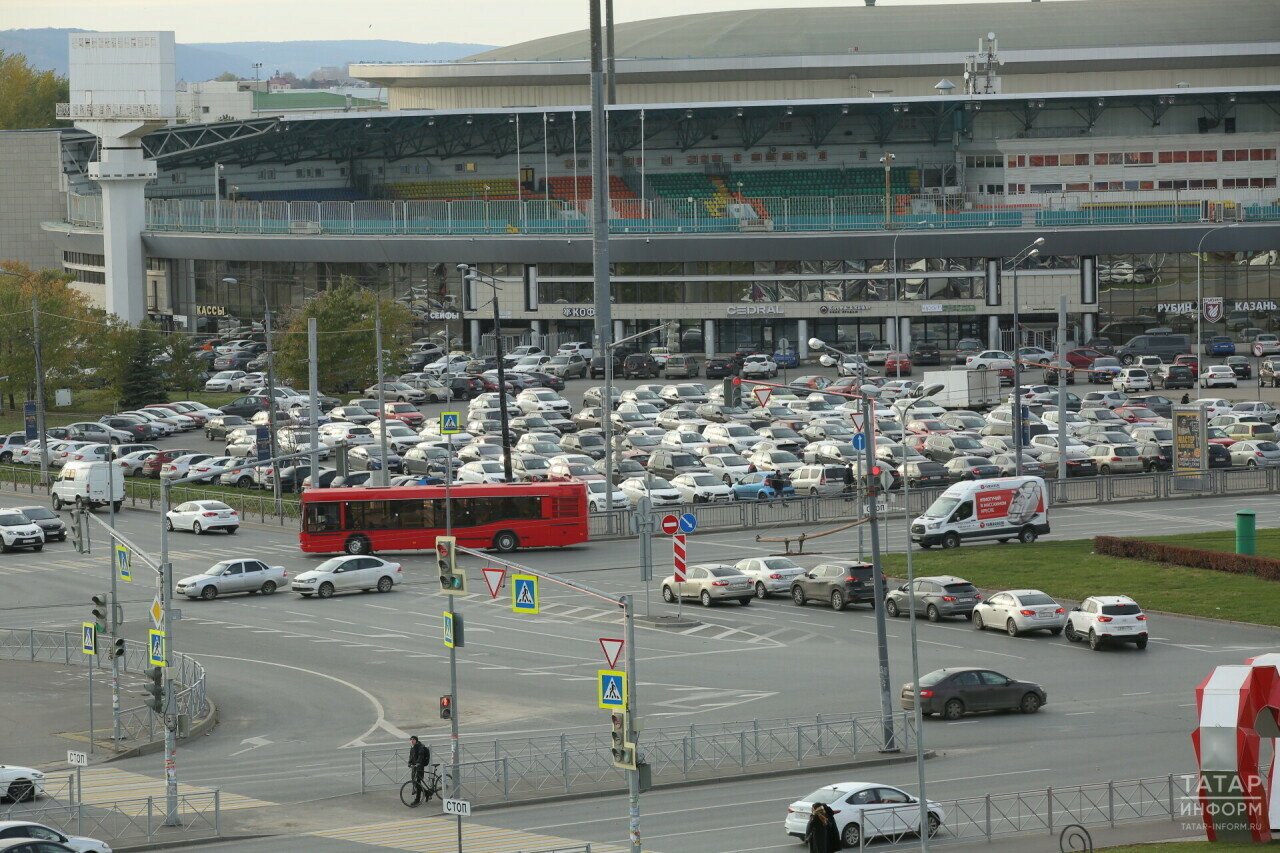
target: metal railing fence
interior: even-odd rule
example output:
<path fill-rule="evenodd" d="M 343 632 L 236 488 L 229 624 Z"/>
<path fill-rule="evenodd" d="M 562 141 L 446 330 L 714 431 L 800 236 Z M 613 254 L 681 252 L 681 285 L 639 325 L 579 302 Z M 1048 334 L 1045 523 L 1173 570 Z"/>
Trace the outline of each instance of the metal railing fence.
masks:
<path fill-rule="evenodd" d="M 165 826 L 166 804 L 164 795 L 84 801 L 78 792 L 75 773 L 46 778 L 45 793 L 33 800 L 8 804 L 0 809 L 0 819 L 30 821 L 48 825 L 68 835 L 86 836 L 105 840 L 114 846 L 161 842 L 184 843 L 203 838 L 215 838 L 221 835 L 221 792 L 217 789 L 204 789 L 185 786 L 179 790 L 176 814 L 179 825 Z"/>
<path fill-rule="evenodd" d="M 655 781 L 684 781 L 765 766 L 819 766 L 839 758 L 881 752 L 884 745 L 884 721 L 878 712 L 745 721 L 647 729 L 643 734 L 640 751 Z M 625 785 L 624 772 L 613 766 L 608 734 L 603 732 L 514 739 L 472 740 L 460 744 L 460 779 L 464 797 L 481 802 L 501 802 Z M 407 748 L 363 748 L 360 760 L 360 792 L 399 787 L 408 780 Z M 904 753 L 914 749 L 914 730 L 909 713 L 894 715 L 895 739 L 893 746 Z M 442 762 L 446 791 L 451 791 L 451 767 Z"/>
<path fill-rule="evenodd" d="M 105 640 L 100 640 L 98 656 L 82 653 L 80 632 L 63 632 L 29 628 L 0 628 L 0 659 L 58 662 L 68 665 L 83 665 L 93 667 L 106 676 L 110 671 Z M 206 674 L 203 666 L 187 655 L 175 651 L 173 680 L 181 686 L 176 696 L 177 714 L 186 715 L 192 726 L 210 711 L 206 688 Z M 156 714 L 146 704 L 121 708 L 121 725 L 125 736 L 136 741 L 149 741 L 164 737 L 164 715 Z M 127 673 L 142 673 L 149 665 L 149 649 L 147 643 L 131 640 L 125 640 L 126 653 L 121 658 L 121 671 Z"/>

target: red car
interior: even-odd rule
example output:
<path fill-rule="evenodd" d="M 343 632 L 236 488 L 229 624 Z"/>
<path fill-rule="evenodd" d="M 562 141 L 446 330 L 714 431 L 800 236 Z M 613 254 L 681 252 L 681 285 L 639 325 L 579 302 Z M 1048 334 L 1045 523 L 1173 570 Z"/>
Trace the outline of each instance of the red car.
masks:
<path fill-rule="evenodd" d="M 1091 368 L 1094 360 L 1104 354 L 1095 349 L 1087 348 L 1077 348 L 1066 352 L 1066 362 L 1071 368 L 1068 378 L 1073 382 L 1076 378 L 1076 371 L 1086 371 Z M 1045 372 L 1045 382 L 1049 384 L 1055 383 L 1057 379 L 1056 372 L 1051 368 Z"/>
<path fill-rule="evenodd" d="M 1235 443 L 1235 439 L 1230 438 L 1222 428 L 1212 426 L 1208 428 L 1208 443 L 1228 447 Z"/>
<path fill-rule="evenodd" d="M 1115 413 L 1129 423 L 1134 424 L 1145 424 L 1154 423 L 1159 420 L 1159 416 L 1152 410 L 1141 406 L 1123 406 L 1113 409 Z"/>
<path fill-rule="evenodd" d="M 1173 364 L 1188 367 L 1191 371 L 1193 378 L 1198 378 L 1199 372 L 1199 361 L 1197 356 L 1193 354 L 1182 354 L 1175 357 Z"/>
<path fill-rule="evenodd" d="M 899 352 L 889 352 L 886 357 L 883 368 L 883 374 L 886 376 L 908 376 L 912 374 L 912 363 L 907 353 Z"/>
<path fill-rule="evenodd" d="M 425 417 L 412 403 L 385 403 L 385 412 L 387 419 L 399 421 L 415 429 L 423 426 L 425 422 Z"/>
<path fill-rule="evenodd" d="M 145 460 L 140 471 L 140 476 L 159 479 L 161 468 L 179 457 L 197 452 L 187 449 L 166 449 L 157 452 Z"/>

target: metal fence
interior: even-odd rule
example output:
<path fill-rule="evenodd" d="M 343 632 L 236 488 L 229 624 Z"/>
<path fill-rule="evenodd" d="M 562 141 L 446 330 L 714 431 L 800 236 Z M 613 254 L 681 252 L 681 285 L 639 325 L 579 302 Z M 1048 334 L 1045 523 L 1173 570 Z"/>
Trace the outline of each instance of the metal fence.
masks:
<path fill-rule="evenodd" d="M 108 652 L 88 656 L 82 652 L 80 633 L 51 631 L 31 628 L 0 628 L 0 659 L 58 662 L 67 665 L 86 665 L 104 673 L 109 673 L 109 664 L 102 662 Z M 178 715 L 186 715 L 192 726 L 210 712 L 204 667 L 189 656 L 175 652 L 172 678 L 181 687 L 175 697 Z M 147 704 L 120 709 L 122 736 L 135 742 L 148 742 L 163 737 L 165 729 L 164 715 L 154 713 Z M 147 643 L 130 640 L 125 640 L 125 654 L 120 659 L 122 672 L 142 674 L 149 666 L 149 648 Z"/>
<path fill-rule="evenodd" d="M 747 771 L 753 768 L 818 766 L 864 754 L 881 752 L 885 744 L 884 719 L 877 713 L 824 715 L 808 718 L 787 718 L 648 729 L 642 734 L 641 753 L 656 781 L 677 782 Z M 481 802 L 502 802 L 625 786 L 624 772 L 613 766 L 608 732 L 462 742 L 459 767 L 463 797 Z M 398 787 L 408 780 L 407 748 L 361 749 L 360 793 Z M 910 715 L 904 712 L 893 717 L 895 739 L 891 745 L 904 753 L 914 749 L 914 730 Z M 446 791 L 452 791 L 451 768 L 442 760 Z"/>
<path fill-rule="evenodd" d="M 82 797 L 79 777 L 73 771 L 46 776 L 42 794 L 31 800 L 10 803 L 0 808 L 0 820 L 19 820 L 36 822 L 51 826 L 69 835 L 87 836 L 106 840 L 114 846 L 161 842 L 186 843 L 197 839 L 218 837 L 221 833 L 220 819 L 221 795 L 219 790 L 184 786 L 179 789 L 176 813 L 178 824 L 165 827 L 166 803 L 164 796 L 94 799 L 87 802 Z"/>
<path fill-rule="evenodd" d="M 609 228 L 615 234 L 873 231 L 894 228 L 972 229 L 1174 224 L 1228 221 L 1273 221 L 1280 218 L 1280 208 L 1263 189 L 1227 191 L 1183 192 L 1179 191 L 1034 193 L 1006 196 L 981 194 L 897 195 L 888 200 L 880 193 L 847 196 L 750 197 L 724 208 L 695 197 L 610 200 Z M 482 197 L 470 200 L 267 201 L 187 198 L 148 198 L 145 225 L 150 231 L 217 232 L 250 234 L 433 235 L 589 235 L 593 203 L 556 200 L 488 200 Z M 72 194 L 68 200 L 67 221 L 79 226 L 101 227 L 101 196 Z M 886 216 L 886 200 L 894 206 Z"/>
<path fill-rule="evenodd" d="M 1195 776 L 1170 775 L 1161 777 L 1105 782 L 1075 786 L 1053 786 L 1037 790 L 940 801 L 930 811 L 940 808 L 944 815 L 931 844 L 997 839 L 1020 834 L 1053 834 L 1070 825 L 1113 827 L 1119 823 L 1167 819 L 1201 823 L 1201 813 L 1196 795 Z M 865 850 L 874 840 L 878 849 L 884 849 L 884 843 L 911 843 L 919 826 L 919 804 L 877 808 L 863 813 L 857 850 Z"/>

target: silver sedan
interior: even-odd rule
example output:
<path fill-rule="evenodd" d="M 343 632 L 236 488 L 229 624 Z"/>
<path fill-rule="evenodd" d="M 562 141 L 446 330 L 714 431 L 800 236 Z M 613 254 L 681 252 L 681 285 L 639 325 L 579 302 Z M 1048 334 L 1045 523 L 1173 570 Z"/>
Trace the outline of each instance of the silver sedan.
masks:
<path fill-rule="evenodd" d="M 1062 632 L 1067 617 L 1065 608 L 1044 592 L 1032 589 L 1024 589 L 998 592 L 979 602 L 974 608 L 972 621 L 975 628 L 981 630 L 988 628 L 1003 629 L 1012 637 L 1029 631 L 1046 630 L 1055 636 Z"/>

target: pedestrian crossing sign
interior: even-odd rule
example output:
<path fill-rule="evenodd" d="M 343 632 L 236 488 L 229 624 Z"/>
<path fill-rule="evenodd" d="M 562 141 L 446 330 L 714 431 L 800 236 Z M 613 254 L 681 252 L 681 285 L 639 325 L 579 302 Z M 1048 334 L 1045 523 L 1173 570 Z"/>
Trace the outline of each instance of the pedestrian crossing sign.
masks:
<path fill-rule="evenodd" d="M 167 666 L 167 662 L 165 650 L 165 632 L 161 630 L 155 630 L 153 629 L 149 631 L 149 662 L 152 667 L 163 667 Z"/>
<path fill-rule="evenodd" d="M 442 412 L 440 415 L 440 435 L 452 435 L 462 432 L 460 412 L 454 412 Z"/>
<path fill-rule="evenodd" d="M 454 621 L 454 614 L 449 611 L 444 611 L 443 616 L 443 642 L 446 648 L 455 648 Z"/>
<path fill-rule="evenodd" d="M 87 655 L 97 655 L 96 641 L 97 627 L 95 622 L 84 622 L 82 625 L 82 652 Z"/>
<path fill-rule="evenodd" d="M 119 580 L 126 582 L 132 582 L 131 561 L 131 553 L 128 547 L 122 544 L 117 543 L 114 548 L 114 552 L 116 568 Z"/>
<path fill-rule="evenodd" d="M 538 581 L 538 577 L 533 575 L 513 574 L 511 587 L 512 593 L 512 610 L 517 613 L 534 614 L 539 613 L 540 607 Z"/>
<path fill-rule="evenodd" d="M 608 710 L 627 710 L 626 673 L 622 671 L 610 670 L 598 670 L 598 699 L 600 708 Z"/>

